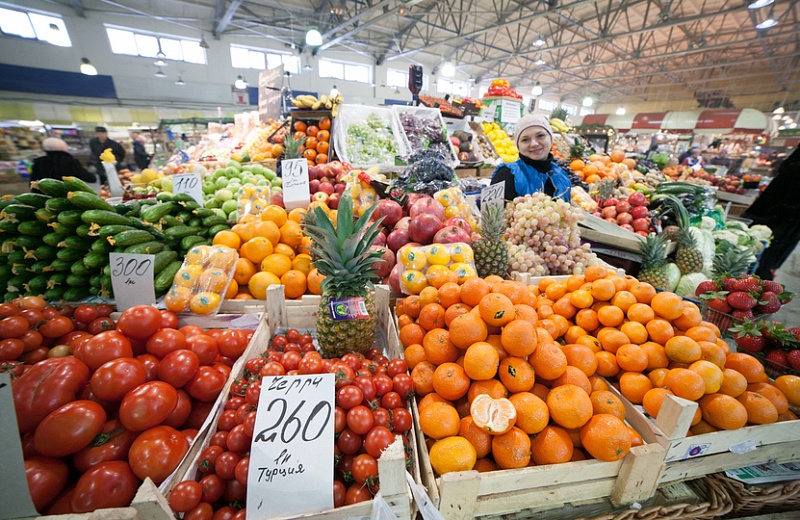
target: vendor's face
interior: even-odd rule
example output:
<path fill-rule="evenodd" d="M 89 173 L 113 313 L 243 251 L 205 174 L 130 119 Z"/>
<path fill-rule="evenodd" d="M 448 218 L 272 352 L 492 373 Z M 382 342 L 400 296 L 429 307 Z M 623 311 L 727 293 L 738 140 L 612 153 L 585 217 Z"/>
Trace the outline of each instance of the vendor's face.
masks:
<path fill-rule="evenodd" d="M 534 126 L 526 129 L 520 134 L 518 142 L 519 153 L 533 160 L 543 160 L 547 158 L 550 152 L 552 144 L 552 139 L 549 133 L 542 127 L 538 126 Z"/>
<path fill-rule="evenodd" d="M 99 141 L 102 143 L 104 143 L 107 139 L 107 133 L 103 132 L 97 132 L 97 136 Z"/>

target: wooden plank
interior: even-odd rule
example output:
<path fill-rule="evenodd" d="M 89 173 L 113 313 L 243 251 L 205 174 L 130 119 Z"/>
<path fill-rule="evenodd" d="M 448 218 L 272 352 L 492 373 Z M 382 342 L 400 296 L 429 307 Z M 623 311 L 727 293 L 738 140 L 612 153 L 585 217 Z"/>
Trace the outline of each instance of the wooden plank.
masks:
<path fill-rule="evenodd" d="M 149 520 L 174 520 L 174 515 L 164 496 L 159 491 L 151 479 L 146 478 L 134 498 L 131 505 L 141 518 Z"/>
<path fill-rule="evenodd" d="M 466 520 L 475 517 L 476 496 L 477 498 L 482 478 L 481 472 L 473 471 L 465 471 L 446 474 L 441 477 L 441 497 L 439 505 L 439 510 L 446 519 L 459 520 Z"/>
<path fill-rule="evenodd" d="M 686 437 L 687 435 L 698 406 L 696 402 L 691 401 L 677 397 L 678 396 L 667 395 L 659 411 L 656 420 L 656 425 L 670 440 L 680 438 Z"/>
<path fill-rule="evenodd" d="M 756 446 L 761 446 L 792 442 L 800 440 L 800 427 L 793 421 L 746 427 L 737 430 L 725 431 L 720 431 L 673 440 L 667 450 L 666 461 L 668 463 L 686 458 L 693 446 L 701 446 L 704 455 L 709 455 L 728 452 L 731 448 L 740 443 L 752 443 Z"/>
<path fill-rule="evenodd" d="M 566 503 L 595 499 L 601 497 L 607 497 L 611 495 L 614 485 L 614 478 L 591 480 L 580 483 L 573 483 L 546 487 L 520 492 L 512 492 L 486 497 L 479 497 L 475 509 L 475 516 L 508 513 L 522 509 L 541 510 L 562 506 Z"/>
<path fill-rule="evenodd" d="M 533 489 L 545 488 L 551 485 L 556 485 L 585 482 L 589 478 L 593 479 L 616 478 L 623 464 L 623 461 L 605 462 L 593 459 L 581 461 L 490 472 L 483 474 L 480 483 L 479 496 Z"/>
<path fill-rule="evenodd" d="M 426 490 L 432 502 L 436 507 L 440 507 L 440 495 L 439 486 L 430 463 L 430 459 L 424 433 L 423 434 L 419 420 L 419 411 L 416 399 L 412 399 L 411 404 L 412 416 L 416 435 L 414 444 L 419 448 L 419 465 L 421 478 L 420 482 Z"/>
<path fill-rule="evenodd" d="M 614 489 L 610 497 L 613 504 L 618 505 L 642 501 L 651 498 L 656 492 L 659 481 L 659 476 L 663 470 L 665 449 L 659 444 L 647 444 L 646 445 L 634 447 L 623 460 L 623 464 L 619 472 Z"/>

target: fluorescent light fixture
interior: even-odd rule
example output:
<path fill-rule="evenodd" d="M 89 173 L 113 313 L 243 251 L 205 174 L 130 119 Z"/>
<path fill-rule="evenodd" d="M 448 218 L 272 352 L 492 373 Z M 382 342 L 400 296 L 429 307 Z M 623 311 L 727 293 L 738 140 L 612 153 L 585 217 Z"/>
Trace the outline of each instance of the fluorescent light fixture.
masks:
<path fill-rule="evenodd" d="M 240 75 L 238 75 L 234 85 L 235 88 L 241 90 L 246 89 L 248 85 L 245 79 Z"/>
<path fill-rule="evenodd" d="M 178 79 L 175 83 L 175 85 L 182 86 L 186 85 L 186 82 L 183 81 L 180 75 L 179 75 Z"/>
<path fill-rule="evenodd" d="M 161 51 L 159 51 L 156 56 L 157 60 L 153 63 L 157 66 L 160 67 L 167 66 L 167 62 L 165 61 L 166 55 Z"/>
<path fill-rule="evenodd" d="M 782 125 L 777 129 L 781 130 L 785 130 L 786 128 L 787 127 Z"/>
<path fill-rule="evenodd" d="M 304 66 L 304 70 L 309 71 L 313 70 L 313 68 L 310 63 L 306 63 Z"/>
<path fill-rule="evenodd" d="M 542 35 L 539 35 L 537 39 L 533 42 L 533 45 L 537 47 L 541 47 L 545 45 L 546 45 L 546 41 L 543 39 Z"/>
<path fill-rule="evenodd" d="M 441 70 L 441 75 L 444 77 L 453 77 L 455 74 L 455 65 L 451 61 L 447 61 L 443 63 Z"/>
<path fill-rule="evenodd" d="M 159 67 L 155 73 L 154 75 L 159 78 L 165 78 L 166 76 L 166 74 L 162 71 L 160 67 Z"/>
<path fill-rule="evenodd" d="M 792 123 L 787 126 L 791 129 L 793 129 L 797 128 L 797 123 Z"/>
<path fill-rule="evenodd" d="M 542 66 L 546 64 L 546 63 L 541 57 L 535 61 L 535 64 L 539 66 Z"/>
<path fill-rule="evenodd" d="M 769 5 L 773 3 L 775 1 L 773 0 L 756 0 L 748 5 L 748 9 L 755 10 L 753 9 L 758 9 Z"/>
<path fill-rule="evenodd" d="M 98 74 L 96 69 L 90 62 L 87 58 L 81 58 L 80 72 L 85 75 L 94 76 Z"/>
<path fill-rule="evenodd" d="M 540 82 L 538 81 L 537 81 L 532 89 L 532 95 L 535 96 L 541 96 L 543 92 L 543 89 Z"/>
<path fill-rule="evenodd" d="M 761 30 L 770 28 L 775 26 L 779 24 L 778 23 L 771 15 L 764 20 L 756 25 L 755 26 L 756 29 Z"/>
<path fill-rule="evenodd" d="M 591 107 L 593 103 L 593 101 L 591 97 L 587 96 L 582 100 L 582 106 L 585 107 Z"/>
<path fill-rule="evenodd" d="M 323 42 L 321 34 L 315 26 L 311 26 L 307 32 L 305 37 L 305 41 L 306 45 L 313 47 L 321 46 Z"/>
<path fill-rule="evenodd" d="M 782 116 L 779 114 L 774 114 L 772 117 L 772 119 L 778 121 L 782 119 Z"/>
<path fill-rule="evenodd" d="M 786 111 L 785 110 L 783 106 L 780 106 L 774 110 L 773 111 L 772 113 L 775 114 L 782 114 Z"/>
<path fill-rule="evenodd" d="M 27 126 L 32 127 L 43 126 L 44 124 L 43 122 L 37 119 L 38 120 L 20 120 L 19 119 L 18 124 L 22 126 Z"/>
<path fill-rule="evenodd" d="M 621 106 L 616 109 L 616 115 L 623 115 L 626 113 L 626 109 L 622 106 Z"/>

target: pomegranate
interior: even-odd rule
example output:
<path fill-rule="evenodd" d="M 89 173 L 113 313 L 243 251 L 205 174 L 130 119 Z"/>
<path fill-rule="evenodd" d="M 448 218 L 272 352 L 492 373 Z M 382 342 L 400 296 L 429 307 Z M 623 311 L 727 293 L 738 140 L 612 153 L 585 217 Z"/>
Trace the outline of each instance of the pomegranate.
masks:
<path fill-rule="evenodd" d="M 434 243 L 448 244 L 462 242 L 471 245 L 472 242 L 470 233 L 457 226 L 447 226 L 438 231 L 433 238 Z"/>
<path fill-rule="evenodd" d="M 398 262 L 392 269 L 390 274 L 388 278 L 388 282 L 392 290 L 397 293 L 401 293 L 400 279 L 400 275 L 403 268 Z"/>
<path fill-rule="evenodd" d="M 440 222 L 445 220 L 443 205 L 434 199 L 428 197 L 426 198 L 420 199 L 411 206 L 409 211 L 409 215 L 413 220 L 413 218 L 422 214 L 430 214 L 437 217 Z"/>
<path fill-rule="evenodd" d="M 606 199 L 603 203 L 603 207 L 607 207 L 614 206 L 618 203 L 618 199 L 614 197 L 613 197 Z"/>
<path fill-rule="evenodd" d="M 616 217 L 617 222 L 621 225 L 624 224 L 630 224 L 634 220 L 632 214 L 627 212 L 618 213 Z"/>
<path fill-rule="evenodd" d="M 374 245 L 385 246 L 386 244 L 386 239 L 388 234 L 384 228 L 376 237 L 374 244 Z"/>
<path fill-rule="evenodd" d="M 422 213 L 411 217 L 409 228 L 409 235 L 412 240 L 424 244 L 430 244 L 434 236 L 442 227 L 442 220 L 436 216 L 430 213 Z"/>
<path fill-rule="evenodd" d="M 386 240 L 386 244 L 389 249 L 396 253 L 398 249 L 409 242 L 409 232 L 407 228 L 405 229 L 395 229 L 387 236 Z"/>
<path fill-rule="evenodd" d="M 383 217 L 384 218 L 380 225 L 390 230 L 403 216 L 402 207 L 396 202 L 390 199 L 382 199 L 377 204 L 376 208 L 371 217 L 371 221 L 375 221 Z"/>
<path fill-rule="evenodd" d="M 601 214 L 602 218 L 607 219 L 613 219 L 616 217 L 617 213 L 615 206 L 607 206 L 602 209 Z"/>
<path fill-rule="evenodd" d="M 381 252 L 382 256 L 382 261 L 375 264 L 376 274 L 382 278 L 389 276 L 395 265 L 395 255 L 388 247 L 382 246 L 374 245 L 369 249 Z"/>
<path fill-rule="evenodd" d="M 472 228 L 468 221 L 462 217 L 456 216 L 451 217 L 444 221 L 444 227 L 450 226 L 454 226 L 459 227 L 463 229 L 468 233 L 472 233 Z"/>
<path fill-rule="evenodd" d="M 629 203 L 633 206 L 646 206 L 649 204 L 644 194 L 640 192 L 633 192 L 628 198 Z"/>
<path fill-rule="evenodd" d="M 403 217 L 395 224 L 393 229 L 408 229 L 410 221 L 410 217 L 406 216 L 404 217 Z"/>
<path fill-rule="evenodd" d="M 621 213 L 629 213 L 631 209 L 631 205 L 626 198 L 618 202 L 615 207 L 618 214 Z"/>
<path fill-rule="evenodd" d="M 650 218 L 641 218 L 633 220 L 632 227 L 637 231 L 641 231 L 646 232 L 649 230 L 650 224 Z"/>
<path fill-rule="evenodd" d="M 631 232 L 633 232 L 635 231 L 631 224 L 621 224 L 620 227 L 627 230 Z"/>
<path fill-rule="evenodd" d="M 649 218 L 649 210 L 644 206 L 634 206 L 630 212 L 634 219 L 641 218 Z"/>

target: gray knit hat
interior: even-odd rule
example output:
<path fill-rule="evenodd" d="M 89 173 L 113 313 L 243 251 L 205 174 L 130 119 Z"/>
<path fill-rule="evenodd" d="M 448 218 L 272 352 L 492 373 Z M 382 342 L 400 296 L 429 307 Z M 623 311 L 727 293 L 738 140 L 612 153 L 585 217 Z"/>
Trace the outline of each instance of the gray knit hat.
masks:
<path fill-rule="evenodd" d="M 517 121 L 514 131 L 515 143 L 518 146 L 519 137 L 522 132 L 530 127 L 537 126 L 542 127 L 549 134 L 552 140 L 553 134 L 547 115 L 540 113 L 532 113 L 524 116 Z"/>
<path fill-rule="evenodd" d="M 42 148 L 45 152 L 52 151 L 58 151 L 67 152 L 69 148 L 66 142 L 59 138 L 51 137 L 45 139 L 42 143 Z"/>

